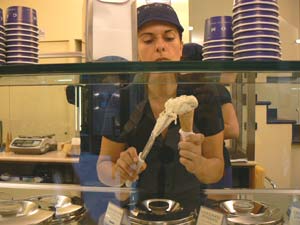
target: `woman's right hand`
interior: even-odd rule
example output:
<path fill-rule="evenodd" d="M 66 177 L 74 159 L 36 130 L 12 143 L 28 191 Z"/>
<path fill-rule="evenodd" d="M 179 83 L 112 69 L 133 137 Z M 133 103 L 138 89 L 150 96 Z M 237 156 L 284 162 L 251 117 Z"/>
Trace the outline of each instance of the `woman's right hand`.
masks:
<path fill-rule="evenodd" d="M 128 180 L 133 182 L 137 180 L 140 173 L 146 169 L 146 163 L 143 163 L 139 170 L 138 171 L 137 165 L 139 160 L 136 148 L 132 147 L 129 147 L 128 149 L 120 153 L 120 157 L 119 158 L 116 162 L 114 168 L 114 176 L 115 178 L 119 177 L 121 182 L 122 183 L 123 183 Z"/>

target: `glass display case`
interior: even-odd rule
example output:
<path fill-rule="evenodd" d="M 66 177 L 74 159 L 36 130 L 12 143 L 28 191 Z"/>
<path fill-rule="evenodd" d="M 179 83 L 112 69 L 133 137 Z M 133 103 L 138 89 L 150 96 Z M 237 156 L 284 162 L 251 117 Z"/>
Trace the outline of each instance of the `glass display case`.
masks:
<path fill-rule="evenodd" d="M 117 216 L 123 215 L 123 224 L 195 224 L 200 221 L 199 207 L 185 211 L 186 208 L 171 199 L 146 202 L 135 199 L 140 190 L 134 187 L 109 187 L 99 181 L 96 166 L 101 146 L 101 136 L 118 136 L 123 132 L 134 107 L 145 98 L 145 86 L 150 74 L 176 74 L 178 88 L 183 87 L 186 93 L 200 87 L 214 88 L 219 85 L 226 88 L 230 93 L 239 124 L 239 137 L 224 143 L 230 154 L 232 169 L 232 184 L 230 189 L 225 186 L 209 186 L 203 189 L 203 193 L 209 197 L 202 204 L 231 218 L 234 213 L 227 211 L 224 202 L 231 200 L 228 204 L 239 205 L 242 215 L 249 205 L 251 214 L 269 219 L 252 224 L 264 224 L 272 220 L 272 224 L 284 224 L 287 220 L 287 212 L 293 198 L 300 195 L 299 165 L 300 157 L 299 141 L 300 137 L 300 63 L 296 61 L 266 62 L 187 62 L 107 62 L 68 64 L 16 65 L 0 67 L 0 145 L 0 198 L 0 224 L 28 224 L 44 224 L 105 224 L 108 215 L 109 203 L 122 210 Z M 121 195 L 130 193 L 130 201 L 122 201 Z M 237 222 L 228 220 L 228 224 L 243 224 L 243 221 Z M 173 172 L 168 179 L 176 179 L 177 174 Z M 148 222 L 155 217 L 157 222 Z M 159 85 L 169 85 L 162 81 Z M 161 214 L 162 210 L 171 214 Z"/>

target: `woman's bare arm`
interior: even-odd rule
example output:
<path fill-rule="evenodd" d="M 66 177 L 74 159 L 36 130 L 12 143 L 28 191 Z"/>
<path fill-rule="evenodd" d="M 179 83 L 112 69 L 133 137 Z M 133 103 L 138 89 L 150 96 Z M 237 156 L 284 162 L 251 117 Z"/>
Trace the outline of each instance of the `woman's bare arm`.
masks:
<path fill-rule="evenodd" d="M 227 103 L 222 105 L 222 113 L 224 121 L 224 139 L 229 139 L 238 138 L 239 134 L 239 125 L 234 107 L 232 103 Z"/>
<path fill-rule="evenodd" d="M 97 164 L 97 171 L 99 180 L 103 183 L 110 186 L 119 186 L 123 185 L 126 180 L 133 181 L 137 179 L 139 173 L 143 171 L 146 167 L 145 163 L 138 172 L 136 166 L 138 161 L 138 157 L 136 149 L 132 147 L 126 148 L 127 145 L 125 143 L 121 143 L 115 142 L 103 137 L 101 145 L 101 149 Z"/>
<path fill-rule="evenodd" d="M 120 156 L 120 153 L 125 150 L 126 144 L 124 143 L 120 143 L 114 142 L 104 137 L 102 137 L 101 145 L 101 149 L 97 164 L 97 171 L 99 180 L 103 183 L 110 186 L 116 186 L 121 184 L 121 180 L 115 176 L 116 171 L 115 168 L 116 162 Z"/>

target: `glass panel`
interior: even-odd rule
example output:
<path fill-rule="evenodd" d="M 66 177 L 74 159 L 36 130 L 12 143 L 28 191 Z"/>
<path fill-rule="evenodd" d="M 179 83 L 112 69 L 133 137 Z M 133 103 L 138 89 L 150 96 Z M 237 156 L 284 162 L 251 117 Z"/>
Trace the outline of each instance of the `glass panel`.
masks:
<path fill-rule="evenodd" d="M 280 71 L 254 73 L 254 66 L 241 63 L 216 63 L 216 68 L 224 66 L 224 72 L 216 70 L 210 63 L 180 63 L 107 63 L 91 64 L 82 64 L 26 66 L 28 74 L 14 76 L 13 72 L 23 73 L 25 67 L 1 67 L 1 101 L 3 106 L 0 111 L 3 128 L 3 142 L 5 142 L 7 134 L 11 132 L 13 137 L 20 135 L 29 136 L 45 135 L 55 133 L 59 146 L 75 137 L 81 137 L 82 144 L 81 149 L 82 153 L 99 153 L 101 136 L 106 132 L 116 134 L 120 133 L 129 116 L 129 109 L 135 106 L 136 102 L 143 99 L 144 91 L 142 87 L 146 84 L 148 77 L 146 72 L 162 70 L 178 70 L 178 84 L 190 91 L 202 85 L 216 85 L 221 82 L 231 94 L 232 102 L 238 118 L 240 131 L 239 137 L 233 140 L 227 141 L 226 145 L 230 152 L 231 159 L 240 159 L 259 164 L 267 175 L 281 188 L 299 188 L 295 174 L 298 154 L 297 145 L 290 144 L 289 140 L 295 136 L 292 132 L 292 123 L 298 123 L 299 93 L 299 73 L 291 72 L 297 70 L 299 65 L 295 62 L 267 63 L 256 63 L 255 65 L 259 71 L 266 71 L 271 65 Z M 277 117 L 289 120 L 287 131 L 288 137 L 275 139 L 271 137 L 265 138 L 261 133 L 261 116 L 265 114 L 260 111 L 266 108 L 268 112 L 277 107 Z M 238 176 L 241 170 L 246 165 L 233 162 L 234 176 Z M 234 187 L 248 187 L 252 186 L 250 178 L 243 183 L 234 181 Z M 274 163 L 268 160 L 272 154 L 277 155 L 278 171 L 273 168 Z M 107 72 L 110 66 L 123 73 L 115 72 Z M 98 179 L 94 166 L 92 167 L 96 184 Z M 282 132 L 283 128 L 277 128 L 285 125 L 273 125 Z M 125 104 L 120 102 L 120 98 L 125 98 Z M 105 124 L 109 124 L 107 131 L 103 128 Z M 265 128 L 265 132 L 270 129 L 274 132 L 275 128 Z M 109 105 L 114 105 L 113 109 L 109 109 Z M 280 144 L 276 144 L 275 140 L 280 140 Z M 249 175 L 249 167 L 245 172 Z M 92 159 L 96 162 L 97 156 Z M 163 80 L 161 85 L 166 85 Z M 128 90 L 124 95 L 123 90 Z M 239 72 L 244 70 L 250 72 Z M 74 67 L 80 71 L 75 71 Z M 266 148 L 265 146 L 275 146 Z"/>
<path fill-rule="evenodd" d="M 44 135 L 55 134 L 55 138 L 60 142 L 64 142 L 75 136 L 74 117 L 76 109 L 73 105 L 67 104 L 66 93 L 65 94 L 66 87 L 65 85 L 47 86 L 38 85 L 40 86 L 16 86 L 6 87 L 4 86 L 0 87 L 1 94 L 0 97 L 2 103 L 3 103 L 0 111 L 4 129 L 4 134 L 11 131 L 13 137 L 22 136 L 40 136 Z"/>
<path fill-rule="evenodd" d="M 159 63 L 135 63 L 82 64 L 55 65 L 43 66 L 44 65 L 26 67 L 28 74 L 21 75 L 24 70 L 16 67 L 1 67 L 0 98 L 3 106 L 0 110 L 0 114 L 3 127 L 3 142 L 7 142 L 7 134 L 12 134 L 12 140 L 18 136 L 41 136 L 54 133 L 58 151 L 50 151 L 51 159 L 44 153 L 33 159 L 26 154 L 1 153 L 1 181 L 28 183 L 80 184 L 82 187 L 93 188 L 106 186 L 99 180 L 96 168 L 99 153 L 103 150 L 100 146 L 102 136 L 117 138 L 125 129 L 124 127 L 136 106 L 144 100 L 150 75 L 156 72 L 156 76 L 161 76 L 161 80 L 153 85 L 164 89 L 172 86 L 168 78 L 173 75 L 169 71 L 177 71 L 176 76 L 178 95 L 187 94 L 211 93 L 214 98 L 222 99 L 218 92 L 209 92 L 221 84 L 230 93 L 233 106 L 239 122 L 239 137 L 229 141 L 225 145 L 229 151 L 231 159 L 240 159 L 232 162 L 232 188 L 261 188 L 268 189 L 276 187 L 298 189 L 300 185 L 297 178 L 299 156 L 297 146 L 291 143 L 293 136 L 293 123 L 297 124 L 298 119 L 297 108 L 299 108 L 299 83 L 298 62 L 264 63 L 255 63 L 256 67 L 238 63 Z M 62 193 L 83 197 L 89 209 L 98 216 L 106 211 L 108 200 L 121 204 L 114 196 L 119 189 L 92 189 L 80 195 L 80 191 L 64 192 L 62 186 L 58 186 Z M 271 201 L 272 197 L 258 196 L 250 194 L 234 196 L 230 194 L 229 198 L 244 198 L 268 202 L 277 207 L 279 203 Z M 288 123 L 270 124 L 266 114 L 277 107 L 277 118 L 289 120 Z M 225 183 L 209 184 L 210 189 L 227 187 Z M 100 207 L 96 209 L 91 199 L 102 199 Z M 179 151 L 175 147 L 164 160 L 170 160 L 174 157 L 173 153 Z M 285 210 L 291 198 L 288 198 L 284 204 L 280 203 L 280 208 Z M 34 195 L 31 191 L 20 194 L 21 198 Z M 167 179 L 175 179 L 180 175 L 172 173 Z M 56 193 L 51 185 L 45 193 Z M 169 124 L 169 129 L 178 128 L 178 125 Z M 176 139 L 175 137 L 171 142 L 177 147 Z M 80 136 L 80 147 L 75 141 Z M 141 189 L 124 189 L 135 192 Z M 31 162 L 24 167 L 24 160 Z M 16 163 L 20 164 L 20 169 L 14 167 Z M 149 157 L 153 153 L 157 150 L 150 150 Z M 110 66 L 114 68 L 114 72 L 109 71 Z M 36 187 L 41 190 L 37 193 L 43 193 L 42 188 Z M 271 65 L 279 70 L 270 69 Z M 217 198 L 224 198 L 219 193 Z M 30 146 L 22 146 L 28 150 Z M 140 145 L 139 152 L 144 148 Z M 138 140 L 140 134 L 135 134 Z M 77 150 L 80 149 L 80 158 Z M 175 131 L 175 136 L 180 136 Z M 152 167 L 150 162 L 148 169 Z M 132 203 L 137 199 L 131 199 Z M 224 71 L 220 70 L 224 66 Z"/>

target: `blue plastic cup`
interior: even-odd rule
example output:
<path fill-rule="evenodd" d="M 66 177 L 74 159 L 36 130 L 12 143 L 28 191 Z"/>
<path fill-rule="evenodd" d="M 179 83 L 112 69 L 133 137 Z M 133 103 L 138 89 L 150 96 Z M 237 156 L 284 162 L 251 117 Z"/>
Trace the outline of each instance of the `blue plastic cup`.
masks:
<path fill-rule="evenodd" d="M 205 52 L 203 53 L 203 57 L 207 58 L 216 57 L 233 57 L 233 51 L 220 51 L 216 52 Z"/>
<path fill-rule="evenodd" d="M 230 16 L 213 16 L 215 17 L 211 17 L 205 20 L 205 25 L 204 40 L 205 42 L 213 40 L 226 39 L 232 39 L 232 17 Z"/>
<path fill-rule="evenodd" d="M 38 58 L 36 57 L 28 57 L 22 56 L 24 57 L 7 57 L 6 60 L 7 64 L 37 64 L 38 62 Z"/>
<path fill-rule="evenodd" d="M 238 58 L 242 57 L 246 57 L 263 56 L 271 56 L 280 58 L 281 56 L 281 52 L 279 50 L 263 49 L 249 49 L 247 50 L 243 50 L 235 51 L 234 53 L 234 57 Z"/>
<path fill-rule="evenodd" d="M 230 39 L 225 39 L 213 40 L 205 42 L 203 42 L 203 47 L 214 46 L 230 45 L 233 45 L 233 40 L 232 38 Z"/>
<path fill-rule="evenodd" d="M 263 22 L 270 23 L 278 23 L 279 25 L 279 21 L 278 17 L 272 16 L 260 15 L 255 16 L 241 17 L 234 20 L 233 21 L 233 27 L 240 25 L 240 24 L 249 23 Z"/>
<path fill-rule="evenodd" d="M 265 2 L 270 3 L 270 2 L 278 4 L 276 3 L 278 3 L 277 0 L 234 0 L 234 5 L 248 3 L 261 2 Z"/>
<path fill-rule="evenodd" d="M 237 40 L 234 41 L 235 45 L 240 45 L 248 43 L 259 42 L 267 42 L 271 44 L 273 43 L 276 44 L 280 44 L 280 39 L 277 37 L 263 37 L 259 36 L 257 37 L 247 37 L 241 38 Z"/>
<path fill-rule="evenodd" d="M 278 17 L 279 16 L 279 12 L 276 10 L 261 10 L 255 9 L 257 10 L 253 9 L 255 10 L 242 10 L 238 11 L 235 13 L 233 13 L 233 20 L 239 17 L 257 16 L 261 15 L 272 16 Z"/>
<path fill-rule="evenodd" d="M 208 52 L 212 52 L 225 51 L 229 51 L 233 52 L 233 46 L 214 46 L 210 47 L 207 47 L 202 49 L 203 53 Z"/>
<path fill-rule="evenodd" d="M 234 61 L 280 61 L 281 57 L 271 56 L 247 56 L 245 57 L 236 57 L 235 56 Z"/>
<path fill-rule="evenodd" d="M 237 32 L 234 33 L 234 39 L 241 37 L 250 36 L 264 35 L 265 36 L 275 36 L 280 37 L 280 35 L 279 30 L 267 29 L 262 30 L 260 29 L 248 29 L 244 30 L 241 30 Z"/>
<path fill-rule="evenodd" d="M 38 49 L 39 48 L 30 46 L 22 45 L 7 45 L 6 47 L 6 51 L 28 51 L 38 53 Z"/>
<path fill-rule="evenodd" d="M 234 50 L 235 52 L 243 50 L 259 49 L 268 49 L 280 51 L 281 49 L 280 44 L 278 43 L 259 42 L 248 42 L 250 43 L 245 43 L 240 45 L 236 45 L 234 46 Z"/>
<path fill-rule="evenodd" d="M 219 56 L 221 57 L 215 56 L 217 57 L 205 57 L 204 56 L 203 61 L 233 61 L 234 57 L 230 56 Z"/>
<path fill-rule="evenodd" d="M 5 33 L 0 31 L 0 39 L 1 39 L 5 40 L 6 34 Z"/>
<path fill-rule="evenodd" d="M 8 57 L 24 57 L 22 56 L 36 58 L 38 57 L 38 53 L 23 51 L 7 51 L 6 53 Z"/>
<path fill-rule="evenodd" d="M 31 47 L 38 47 L 39 43 L 38 45 L 38 42 L 26 40 L 22 40 L 18 39 L 14 40 L 8 40 L 7 38 L 6 43 L 7 46 L 12 46 L 17 45 Z"/>
<path fill-rule="evenodd" d="M 6 35 L 10 36 L 11 35 L 15 34 L 16 35 L 29 35 L 33 36 L 38 37 L 38 33 L 36 31 L 23 29 L 24 30 L 20 29 L 7 29 L 6 31 Z"/>
<path fill-rule="evenodd" d="M 19 40 L 38 42 L 39 40 L 38 36 L 30 35 L 25 35 L 11 34 L 7 34 L 6 37 L 7 40 Z"/>
<path fill-rule="evenodd" d="M 262 29 L 260 30 L 268 29 L 272 29 L 280 31 L 279 30 L 279 24 L 277 23 L 258 22 L 254 23 L 246 23 L 233 26 L 233 33 L 238 32 L 241 30 L 254 29 Z"/>
<path fill-rule="evenodd" d="M 4 26 L 3 17 L 3 11 L 0 7 L 0 26 Z"/>
<path fill-rule="evenodd" d="M 233 13 L 235 13 L 241 10 L 251 10 L 257 8 L 259 8 L 267 10 L 275 10 L 279 11 L 279 5 L 271 2 L 259 2 L 257 3 L 250 3 L 240 4 L 233 7 Z"/>
<path fill-rule="evenodd" d="M 19 23 L 30 24 L 36 26 L 37 26 L 37 14 L 36 10 L 28 7 L 20 6 L 12 6 L 8 8 L 7 11 L 6 23 L 10 24 L 11 23 Z"/>
<path fill-rule="evenodd" d="M 8 24 L 9 23 L 5 24 L 6 31 L 7 30 L 12 29 L 27 30 L 32 31 L 38 33 L 39 30 L 38 27 L 30 24 L 26 24 L 22 23 L 21 25 L 20 23 L 18 24 L 14 23 Z"/>

